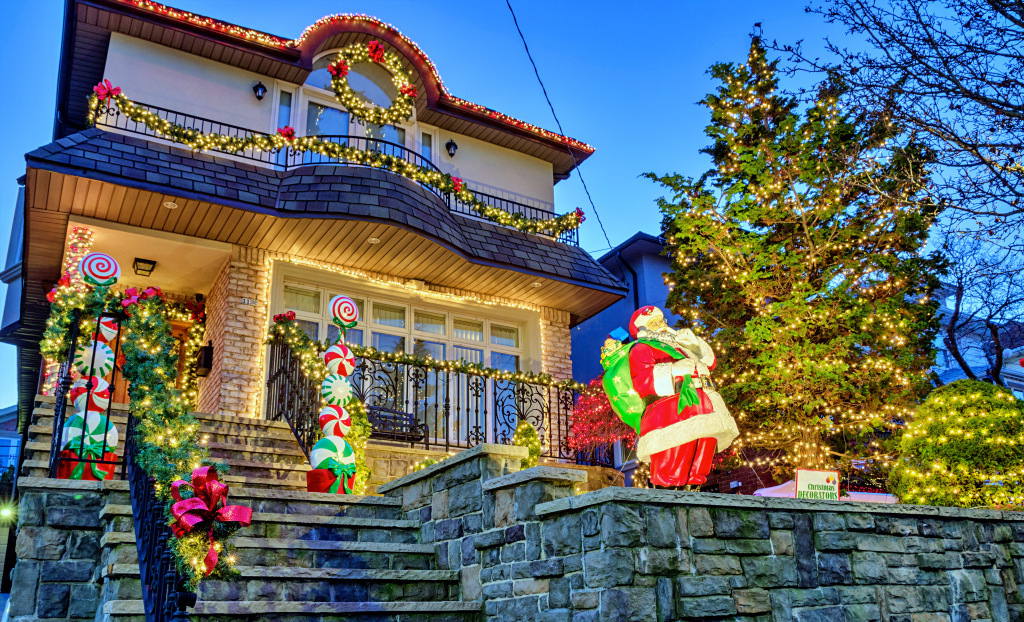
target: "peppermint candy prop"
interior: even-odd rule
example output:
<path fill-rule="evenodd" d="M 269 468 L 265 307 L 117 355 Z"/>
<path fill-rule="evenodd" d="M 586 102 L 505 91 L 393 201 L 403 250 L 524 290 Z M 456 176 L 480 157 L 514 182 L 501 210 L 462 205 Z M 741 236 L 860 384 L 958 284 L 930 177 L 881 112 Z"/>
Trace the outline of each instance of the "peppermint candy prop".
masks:
<path fill-rule="evenodd" d="M 330 374 L 344 376 L 348 376 L 353 373 L 355 365 L 355 357 L 351 350 L 344 344 L 339 343 L 329 347 L 323 354 L 323 359 Z"/>
<path fill-rule="evenodd" d="M 333 318 L 333 322 L 340 327 L 343 331 L 356 325 L 358 321 L 358 307 L 353 299 L 344 295 L 337 295 L 330 300 L 330 308 Z"/>
<path fill-rule="evenodd" d="M 327 405 L 321 410 L 319 416 L 319 426 L 326 437 L 343 437 L 347 435 L 351 428 L 351 418 L 347 411 L 340 406 Z"/>
<path fill-rule="evenodd" d="M 66 421 L 61 433 L 61 448 L 59 465 L 56 474 L 57 478 L 79 480 L 100 481 L 112 478 L 116 469 L 118 434 L 117 430 L 104 415 L 93 412 L 75 414 Z"/>
<path fill-rule="evenodd" d="M 317 442 L 310 453 L 310 460 L 314 470 L 307 473 L 307 490 L 311 492 L 323 492 L 347 494 L 352 494 L 356 473 L 356 466 L 355 455 L 349 443 L 342 438 L 329 436 Z"/>
<path fill-rule="evenodd" d="M 93 388 L 90 393 L 86 386 L 89 378 L 81 378 L 75 382 L 70 391 L 70 395 L 76 409 L 80 411 L 100 412 L 105 411 L 110 402 L 110 390 L 109 383 L 101 377 L 91 377 Z"/>
<path fill-rule="evenodd" d="M 77 370 L 84 376 L 94 376 L 103 377 L 110 373 L 114 365 L 114 353 L 108 345 L 102 342 L 92 341 L 89 345 L 79 347 L 74 358 L 74 364 Z"/>
<path fill-rule="evenodd" d="M 352 388 L 350 383 L 345 377 L 338 375 L 328 375 L 322 383 L 321 396 L 328 405 L 339 406 L 344 406 L 352 397 Z"/>
<path fill-rule="evenodd" d="M 114 284 L 120 278 L 120 266 L 114 258 L 104 253 L 95 252 L 84 255 L 79 265 L 79 270 L 85 283 L 96 286 L 108 286 Z"/>
<path fill-rule="evenodd" d="M 95 336 L 97 341 L 108 344 L 115 338 L 118 332 L 118 322 L 112 318 L 104 317 L 99 320 Z"/>
<path fill-rule="evenodd" d="M 80 412 L 69 417 L 62 428 L 61 439 L 61 449 L 69 449 L 70 445 L 79 443 L 83 437 L 87 447 L 92 446 L 109 451 L 115 451 L 119 440 L 119 434 L 115 425 L 109 421 L 105 415 L 95 412 Z M 105 439 L 105 448 L 102 447 Z"/>

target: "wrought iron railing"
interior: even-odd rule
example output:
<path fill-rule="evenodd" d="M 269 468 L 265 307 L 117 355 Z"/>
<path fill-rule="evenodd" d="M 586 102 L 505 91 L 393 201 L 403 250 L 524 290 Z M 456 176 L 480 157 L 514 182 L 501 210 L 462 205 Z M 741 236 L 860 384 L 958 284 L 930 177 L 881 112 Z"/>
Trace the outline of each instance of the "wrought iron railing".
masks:
<path fill-rule="evenodd" d="M 341 162 L 324 154 L 295 151 L 289 147 L 277 153 L 252 149 L 229 153 L 234 157 L 253 162 L 278 170 L 287 170 L 309 165 L 330 165 L 363 166 L 357 162 Z M 441 172 L 431 161 L 415 151 L 398 144 L 372 137 L 348 135 L 318 135 L 318 138 L 357 149 L 400 158 L 412 164 Z M 143 103 L 136 104 L 175 124 L 204 133 L 215 133 L 233 137 L 243 138 L 259 133 L 254 130 Z M 96 120 L 97 127 L 113 128 L 124 132 L 162 138 L 142 122 L 129 119 L 117 106 L 109 105 L 99 107 Z M 531 218 L 548 219 L 556 217 L 554 212 L 474 190 L 474 194 L 484 203 Z M 478 215 L 469 205 L 430 185 L 420 184 L 438 196 L 453 212 L 474 216 Z M 558 236 L 558 241 L 578 246 L 578 230 L 565 231 Z"/>
<path fill-rule="evenodd" d="M 196 595 L 185 588 L 185 580 L 173 562 L 169 546 L 171 531 L 166 519 L 164 503 L 157 498 L 154 482 L 136 462 L 138 453 L 137 418 L 129 413 L 125 434 L 123 459 L 116 457 L 116 448 L 107 442 L 114 423 L 111 413 L 119 371 L 121 324 L 125 318 L 119 314 L 101 313 L 96 319 L 96 330 L 91 337 L 92 342 L 97 340 L 100 320 L 113 319 L 118 327 L 114 336 L 109 339 L 115 362 L 110 372 L 109 396 L 102 428 L 93 427 L 88 408 L 92 407 L 94 386 L 90 377 L 84 385 L 85 393 L 78 398 L 83 400 L 81 436 L 76 446 L 74 432 L 64 439 L 68 399 L 74 380 L 74 358 L 79 347 L 82 322 L 80 310 L 74 309 L 68 332 L 68 348 L 58 370 L 49 471 L 50 477 L 67 477 L 72 464 L 81 469 L 106 468 L 101 474 L 103 479 L 112 479 L 120 468 L 120 478 L 129 481 L 130 495 L 146 618 L 148 622 L 186 622 L 190 619 L 185 608 L 196 605 Z M 90 368 L 95 368 L 96 348 L 91 348 Z M 70 443 L 73 449 L 61 450 Z M 100 441 L 93 440 L 101 434 Z"/>
<path fill-rule="evenodd" d="M 531 422 L 543 442 L 542 457 L 575 461 L 577 455 L 566 444 L 576 391 L 563 386 L 496 379 L 480 374 L 453 371 L 424 366 L 357 357 L 355 369 L 350 377 L 355 395 L 365 405 L 371 426 L 371 439 L 405 443 L 413 447 L 446 451 L 470 448 L 482 443 L 512 444 L 513 435 L 520 421 Z M 270 347 L 266 417 L 271 420 L 287 421 L 307 454 L 321 436 L 317 418 L 321 405 L 319 385 L 303 374 L 300 360 L 283 341 L 275 340 Z"/>

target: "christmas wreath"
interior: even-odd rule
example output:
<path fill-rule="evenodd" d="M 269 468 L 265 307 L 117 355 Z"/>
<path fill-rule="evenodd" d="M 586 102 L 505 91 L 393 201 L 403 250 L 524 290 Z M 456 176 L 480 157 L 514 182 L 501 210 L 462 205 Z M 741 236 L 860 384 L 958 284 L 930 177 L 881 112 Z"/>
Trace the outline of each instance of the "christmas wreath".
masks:
<path fill-rule="evenodd" d="M 359 43 L 350 45 L 340 50 L 335 60 L 329 65 L 328 70 L 332 77 L 332 87 L 338 101 L 344 105 L 352 115 L 366 122 L 381 125 L 392 125 L 400 121 L 408 120 L 412 113 L 415 99 L 418 93 L 416 87 L 411 83 L 409 74 L 405 72 L 400 56 L 392 51 L 386 50 L 380 41 L 374 40 L 365 44 Z M 383 67 L 392 77 L 394 83 L 398 89 L 398 94 L 387 108 L 370 105 L 350 87 L 347 76 L 351 67 L 360 63 L 375 63 Z"/>

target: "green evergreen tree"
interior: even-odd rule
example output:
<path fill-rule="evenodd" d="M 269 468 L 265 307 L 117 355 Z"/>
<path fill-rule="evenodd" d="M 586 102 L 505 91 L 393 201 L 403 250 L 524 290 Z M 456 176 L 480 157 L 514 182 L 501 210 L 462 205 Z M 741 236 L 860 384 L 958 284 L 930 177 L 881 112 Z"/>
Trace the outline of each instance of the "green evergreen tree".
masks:
<path fill-rule="evenodd" d="M 648 175 L 672 191 L 671 199 L 660 199 L 667 252 L 672 258 L 667 306 L 710 343 L 718 355 L 716 373 L 725 398 L 741 427 L 740 454 L 772 464 L 783 475 L 795 468 L 839 467 L 848 473 L 851 459 L 875 456 L 871 464 L 884 464 L 888 457 L 879 449 L 885 431 L 901 425 L 928 390 L 938 307 L 929 297 L 945 264 L 940 256 L 922 253 L 928 231 L 940 208 L 927 196 L 928 172 L 916 166 L 929 155 L 883 116 L 852 116 L 842 111 L 843 83 L 833 75 L 805 97 L 778 94 L 777 61 L 767 61 L 764 46 L 754 37 L 746 64 L 716 63 L 709 72 L 721 85 L 703 100 L 713 118 L 705 131 L 714 143 L 702 151 L 711 156 L 715 167 L 699 178 Z"/>

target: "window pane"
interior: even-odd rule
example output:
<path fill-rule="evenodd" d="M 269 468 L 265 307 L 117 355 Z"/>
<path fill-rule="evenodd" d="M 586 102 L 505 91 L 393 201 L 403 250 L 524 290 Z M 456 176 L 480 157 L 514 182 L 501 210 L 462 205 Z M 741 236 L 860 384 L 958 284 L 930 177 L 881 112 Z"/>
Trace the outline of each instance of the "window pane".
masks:
<path fill-rule="evenodd" d="M 325 135 L 347 135 L 349 131 L 348 113 L 332 107 L 309 102 L 307 107 L 306 130 L 306 136 Z"/>
<path fill-rule="evenodd" d="M 284 305 L 287 309 L 319 314 L 320 312 L 320 291 L 309 289 L 287 285 L 284 288 Z"/>
<path fill-rule="evenodd" d="M 454 338 L 479 342 L 483 342 L 483 323 L 475 321 L 455 318 L 453 321 Z"/>
<path fill-rule="evenodd" d="M 432 135 L 425 132 L 421 136 L 421 154 L 427 161 L 432 161 Z"/>
<path fill-rule="evenodd" d="M 378 333 L 374 332 L 372 335 L 372 346 L 378 350 L 383 352 L 398 353 L 405 353 L 405 337 L 392 335 L 383 333 Z"/>
<path fill-rule="evenodd" d="M 414 329 L 418 331 L 426 332 L 434 334 L 443 335 L 446 333 L 445 318 L 444 314 L 429 313 L 420 311 L 416 311 L 414 315 Z"/>
<path fill-rule="evenodd" d="M 414 339 L 414 356 L 421 357 L 430 357 L 436 360 L 445 360 L 445 344 L 437 342 L 428 341 L 419 339 Z"/>
<path fill-rule="evenodd" d="M 519 356 L 515 355 L 497 352 L 491 352 L 491 367 L 502 371 L 511 372 L 515 372 L 519 371 Z"/>
<path fill-rule="evenodd" d="M 296 323 L 309 337 L 311 339 L 315 341 L 319 339 L 319 322 L 315 322 L 311 321 L 298 319 Z"/>
<path fill-rule="evenodd" d="M 363 329 L 347 329 L 345 336 L 345 342 L 351 345 L 363 345 Z M 338 331 L 337 327 L 332 325 L 331 329 Z"/>
<path fill-rule="evenodd" d="M 373 323 L 385 326 L 400 328 L 406 328 L 405 312 L 405 308 L 378 303 L 373 304 Z"/>
<path fill-rule="evenodd" d="M 282 91 L 280 94 L 279 103 L 278 126 L 283 128 L 291 124 L 291 117 L 292 95 L 290 92 Z"/>
<path fill-rule="evenodd" d="M 453 346 L 453 351 L 455 360 L 462 360 L 467 363 L 483 365 L 483 351 L 479 349 L 469 348 L 455 345 L 457 346 Z"/>
<path fill-rule="evenodd" d="M 509 347 L 519 347 L 519 338 L 518 329 L 513 327 L 507 327 L 491 324 L 491 343 L 494 344 Z"/>

